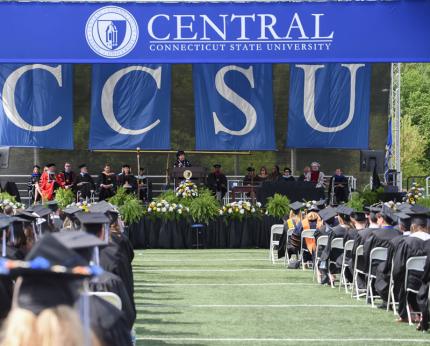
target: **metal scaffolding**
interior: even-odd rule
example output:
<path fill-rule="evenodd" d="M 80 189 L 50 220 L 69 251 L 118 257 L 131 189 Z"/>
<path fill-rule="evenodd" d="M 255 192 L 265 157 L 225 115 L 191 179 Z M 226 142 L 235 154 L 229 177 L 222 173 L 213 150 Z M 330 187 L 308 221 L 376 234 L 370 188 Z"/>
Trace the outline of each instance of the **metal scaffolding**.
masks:
<path fill-rule="evenodd" d="M 392 142 L 392 155 L 390 161 L 390 168 L 394 169 L 398 172 L 396 176 L 396 183 L 400 190 L 402 189 L 401 159 L 400 151 L 401 149 L 400 137 L 401 120 L 401 99 L 400 95 L 401 89 L 401 63 L 391 63 L 391 78 L 390 99 L 390 103 L 389 116 L 391 120 Z"/>

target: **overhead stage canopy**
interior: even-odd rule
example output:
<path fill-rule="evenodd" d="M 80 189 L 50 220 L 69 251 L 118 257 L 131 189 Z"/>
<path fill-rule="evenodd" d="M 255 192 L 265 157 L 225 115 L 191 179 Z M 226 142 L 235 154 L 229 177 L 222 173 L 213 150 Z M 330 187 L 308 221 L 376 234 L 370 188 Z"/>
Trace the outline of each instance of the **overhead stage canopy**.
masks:
<path fill-rule="evenodd" d="M 430 62 L 430 0 L 410 0 L 406 1 L 297 2 L 197 3 L 151 2 L 147 3 L 111 2 L 104 3 L 62 2 L 0 2 L 0 22 L 3 28 L 0 62 L 48 62 L 95 63 L 162 63 L 239 62 L 243 63 L 320 62 Z"/>

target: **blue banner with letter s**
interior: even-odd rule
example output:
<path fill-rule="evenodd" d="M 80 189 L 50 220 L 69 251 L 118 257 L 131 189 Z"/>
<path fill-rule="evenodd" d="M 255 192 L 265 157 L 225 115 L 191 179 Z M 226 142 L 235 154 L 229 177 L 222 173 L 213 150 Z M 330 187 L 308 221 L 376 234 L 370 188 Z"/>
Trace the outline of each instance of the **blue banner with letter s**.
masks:
<path fill-rule="evenodd" d="M 193 66 L 193 77 L 195 101 L 196 125 L 196 149 L 201 150 L 275 150 L 275 142 L 272 95 L 272 66 L 268 64 L 199 64 Z"/>
<path fill-rule="evenodd" d="M 16 147 L 34 147 L 64 149 L 73 149 L 73 116 L 72 101 L 73 74 L 71 65 L 47 64 L 1 64 L 0 69 L 0 91 L 1 95 L 0 114 L 0 145 Z"/>
<path fill-rule="evenodd" d="M 171 66 L 162 64 L 152 65 L 108 64 L 93 65 L 90 138 L 89 149 L 134 149 L 138 148 L 145 149 L 170 149 L 170 114 L 171 92 Z"/>
<path fill-rule="evenodd" d="M 329 148 L 362 149 L 368 148 L 369 117 L 370 107 L 370 90 L 371 64 L 315 64 L 311 65 L 295 64 L 291 65 L 288 126 L 287 147 L 298 148 Z"/>

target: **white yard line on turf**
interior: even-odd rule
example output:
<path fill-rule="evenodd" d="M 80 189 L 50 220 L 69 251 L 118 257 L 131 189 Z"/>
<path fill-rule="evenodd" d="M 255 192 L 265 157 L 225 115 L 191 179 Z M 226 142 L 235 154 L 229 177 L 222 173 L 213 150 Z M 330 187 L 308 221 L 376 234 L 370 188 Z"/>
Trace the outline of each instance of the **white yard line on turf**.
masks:
<path fill-rule="evenodd" d="M 204 269 L 133 269 L 133 272 L 137 273 L 142 272 L 140 273 L 147 272 L 246 272 L 251 271 L 249 272 L 256 271 L 274 271 L 287 270 L 284 268 L 253 268 L 231 269 L 208 269 L 202 268 Z"/>
<path fill-rule="evenodd" d="M 253 258 L 236 258 L 238 259 L 230 258 L 216 258 L 206 259 L 208 258 L 200 259 L 157 259 L 145 258 L 143 262 L 143 263 L 152 262 L 203 262 L 201 263 L 208 262 L 233 261 L 231 262 L 238 261 L 265 261 L 269 263 L 272 263 L 266 258 L 257 259 Z"/>
<path fill-rule="evenodd" d="M 207 338 L 167 337 L 146 336 L 144 337 L 137 337 L 137 340 L 160 341 L 164 341 L 201 342 L 205 341 L 210 342 L 236 342 L 240 343 L 247 342 L 287 342 L 291 343 L 306 342 L 322 342 L 326 343 L 328 342 L 351 343 L 374 342 L 411 343 L 429 343 L 429 339 L 418 339 L 396 338 L 211 338 Z"/>
<path fill-rule="evenodd" d="M 140 283 L 135 281 L 134 286 L 142 286 L 157 287 L 164 286 L 168 287 L 171 286 L 287 286 L 291 285 L 304 286 L 316 286 L 316 284 L 307 282 L 307 283 L 296 282 L 292 283 L 183 283 Z"/>
<path fill-rule="evenodd" d="M 368 305 L 361 305 L 339 304 L 242 304 L 244 305 L 236 304 L 189 304 L 191 305 L 183 304 L 136 304 L 137 307 L 144 308 L 343 308 L 364 308 L 369 309 Z"/>

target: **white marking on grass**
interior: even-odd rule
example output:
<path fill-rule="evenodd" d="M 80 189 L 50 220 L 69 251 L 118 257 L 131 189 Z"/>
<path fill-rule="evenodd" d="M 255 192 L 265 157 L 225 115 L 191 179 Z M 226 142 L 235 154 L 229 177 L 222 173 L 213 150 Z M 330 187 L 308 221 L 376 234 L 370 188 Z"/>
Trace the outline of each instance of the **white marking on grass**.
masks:
<path fill-rule="evenodd" d="M 194 272 L 244 272 L 265 271 L 279 271 L 283 268 L 253 268 L 231 269 L 208 269 L 202 268 L 204 269 L 133 269 L 133 272 L 139 273 L 140 272 Z M 286 270 L 285 268 L 282 270 Z"/>
<path fill-rule="evenodd" d="M 189 304 L 191 305 L 183 304 L 137 304 L 137 307 L 146 308 L 153 308 L 151 307 L 160 308 L 272 308 L 335 308 L 364 308 L 369 309 L 368 305 L 362 305 L 340 304 L 241 304 Z"/>
<path fill-rule="evenodd" d="M 137 340 L 167 341 L 200 342 L 204 341 L 211 342 L 237 342 L 241 343 L 246 342 L 287 342 L 291 343 L 306 342 L 321 342 L 325 343 L 329 342 L 350 343 L 375 342 L 411 343 L 428 343 L 429 339 L 418 339 L 396 338 L 232 338 L 228 337 L 222 338 L 211 338 L 207 337 L 203 338 L 191 337 L 168 337 L 146 336 L 144 337 L 136 337 Z"/>
<path fill-rule="evenodd" d="M 134 286 L 149 286 L 158 287 L 167 286 L 165 287 L 174 286 L 291 286 L 316 286 L 316 284 L 312 283 L 291 282 L 285 283 L 143 283 L 135 282 Z"/>
<path fill-rule="evenodd" d="M 208 258 L 200 259 L 149 259 L 147 258 L 143 260 L 145 263 L 150 262 L 198 262 L 202 263 L 207 262 L 219 262 L 224 261 L 228 262 L 241 261 L 265 261 L 269 263 L 271 263 L 269 259 L 265 258 L 258 259 L 252 258 L 236 258 L 238 259 L 230 258 L 216 258 L 206 259 Z"/>

